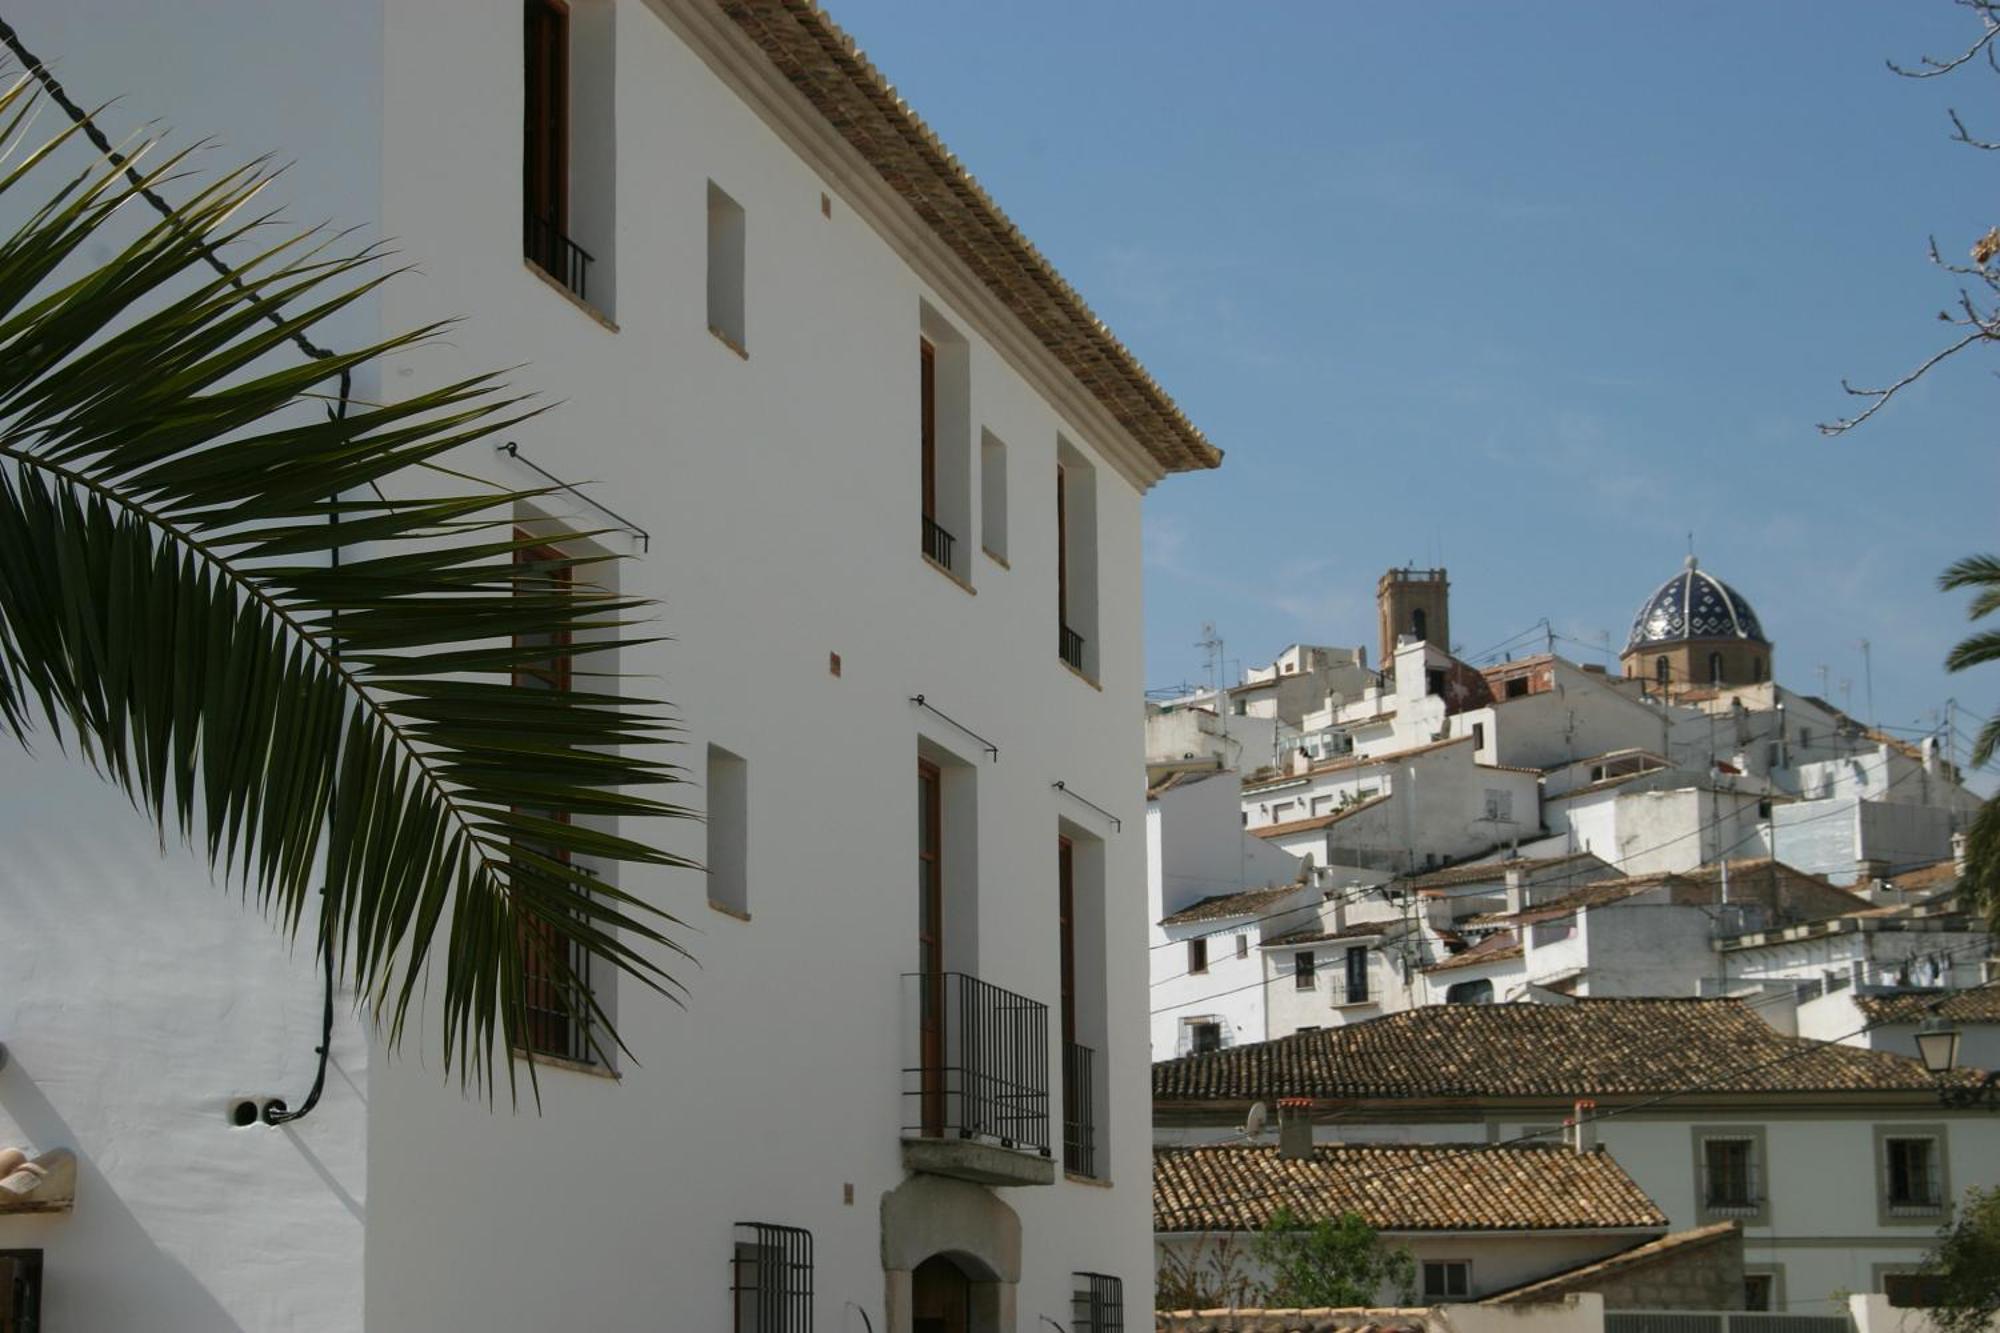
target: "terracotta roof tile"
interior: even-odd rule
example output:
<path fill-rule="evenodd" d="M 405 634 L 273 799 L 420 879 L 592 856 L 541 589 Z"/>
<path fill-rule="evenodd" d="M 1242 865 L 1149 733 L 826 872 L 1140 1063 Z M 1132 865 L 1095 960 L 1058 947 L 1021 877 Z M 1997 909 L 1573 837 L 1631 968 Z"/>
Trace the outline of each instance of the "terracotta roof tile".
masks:
<path fill-rule="evenodd" d="M 1155 1231 L 1259 1230 L 1282 1205 L 1307 1218 L 1336 1217 L 1352 1210 L 1380 1231 L 1522 1231 L 1593 1228 L 1666 1228 L 1668 1219 L 1606 1152 L 1579 1153 L 1564 1145 L 1471 1146 L 1460 1144 L 1319 1144 L 1311 1159 L 1285 1160 L 1274 1145 L 1155 1147 L 1153 1184 Z"/>
<path fill-rule="evenodd" d="M 1469 948 L 1438 962 L 1425 966 L 1421 970 L 1428 974 L 1475 966 L 1517 958 L 1523 956 L 1523 947 L 1519 939 L 1511 932 L 1500 932 L 1481 940 Z"/>
<path fill-rule="evenodd" d="M 1732 1220 L 1673 1233 L 1536 1281 L 1489 1295 L 1478 1302 L 1482 1304 L 1522 1304 L 1554 1300 L 1572 1293 L 1588 1293 L 1610 1277 L 1628 1275 L 1657 1263 L 1670 1262 L 1706 1246 L 1723 1243 L 1739 1233 L 1739 1225 Z"/>
<path fill-rule="evenodd" d="M 1012 221 L 843 31 L 810 0 L 717 0 L 718 9 L 753 41 L 784 76 L 970 271 L 1167 472 L 1216 467 L 1222 456 Z"/>
<path fill-rule="evenodd" d="M 1467 735 L 1370 756 L 1350 756 L 1314 764 L 1303 773 L 1277 772 L 1259 780 L 1254 784 L 1246 782 L 1245 791 L 1299 780 L 1328 773 L 1366 768 L 1396 762 L 1458 745 L 1471 744 L 1472 738 Z"/>
<path fill-rule="evenodd" d="M 1410 881 L 1411 887 L 1418 889 L 1453 887 L 1468 884 L 1503 884 L 1507 870 L 1517 870 L 1531 875 L 1539 871 L 1583 860 L 1598 860 L 1592 852 L 1579 852 L 1557 856 L 1536 858 L 1520 858 L 1451 867 L 1417 876 Z"/>
<path fill-rule="evenodd" d="M 1309 887 L 1298 883 L 1280 886 L 1208 896 L 1162 919 L 1159 923 L 1162 927 L 1244 916 L 1262 915 L 1288 897 L 1307 893 Z M 1301 901 L 1300 911 L 1312 904 Z"/>
<path fill-rule="evenodd" d="M 1328 930 L 1313 925 L 1264 940 L 1261 947 L 1295 946 L 1312 943 L 1379 937 L 1402 933 L 1408 928 L 1406 922 L 1391 919 L 1351 924 L 1337 930 Z"/>
<path fill-rule="evenodd" d="M 1390 799 L 1390 794 L 1385 793 L 1350 805 L 1340 810 L 1327 814 L 1273 824 L 1250 830 L 1253 835 L 1262 838 L 1271 838 L 1327 828 Z"/>
<path fill-rule="evenodd" d="M 1585 999 L 1561 1005 L 1527 1003 L 1429 1006 L 1358 1023 L 1157 1063 L 1152 1067 L 1155 1102 L 1245 1101 L 1297 1096 L 1343 1100 L 1505 1097 L 1607 1097 L 1675 1093 L 1932 1092 L 1936 1085 L 1918 1062 L 1905 1056 L 1784 1037 L 1734 999 Z"/>
<path fill-rule="evenodd" d="M 1963 1023 L 2000 1023 L 2000 987 L 1987 986 L 1948 994 L 1940 991 L 1911 992 L 1897 994 L 1855 995 L 1855 1003 L 1870 1024 L 1893 1023 L 1917 1023 L 1936 1014 L 1947 1019 Z"/>

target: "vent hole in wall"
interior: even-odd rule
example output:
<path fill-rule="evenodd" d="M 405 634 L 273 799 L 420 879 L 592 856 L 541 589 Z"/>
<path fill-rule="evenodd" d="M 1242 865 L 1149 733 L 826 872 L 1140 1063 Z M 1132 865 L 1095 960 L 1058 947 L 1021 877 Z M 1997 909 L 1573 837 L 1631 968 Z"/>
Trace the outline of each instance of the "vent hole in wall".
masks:
<path fill-rule="evenodd" d="M 236 1127 L 247 1127 L 257 1124 L 260 1118 L 259 1108 L 254 1100 L 242 1099 L 233 1103 L 230 1109 L 230 1121 Z"/>

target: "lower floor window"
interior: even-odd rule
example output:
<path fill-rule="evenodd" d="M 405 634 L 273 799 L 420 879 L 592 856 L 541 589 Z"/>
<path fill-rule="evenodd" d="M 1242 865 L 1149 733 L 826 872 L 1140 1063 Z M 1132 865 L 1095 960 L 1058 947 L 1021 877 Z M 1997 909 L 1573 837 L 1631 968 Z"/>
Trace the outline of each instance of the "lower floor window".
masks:
<path fill-rule="evenodd" d="M 1449 1299 L 1465 1297 L 1470 1294 L 1469 1261 L 1449 1261 L 1427 1260 L 1422 1263 L 1422 1280 L 1423 1296 L 1427 1299 Z"/>
<path fill-rule="evenodd" d="M 737 1223 L 731 1270 L 735 1333 L 811 1333 L 813 1325 L 813 1238 L 809 1230 L 761 1223 Z"/>
<path fill-rule="evenodd" d="M 1124 1333 L 1123 1314 L 1122 1280 L 1118 1277 L 1088 1272 L 1075 1272 L 1074 1277 L 1072 1320 L 1072 1333 Z"/>
<path fill-rule="evenodd" d="M 1201 1054 L 1221 1050 L 1221 1026 L 1219 1022 L 1210 1020 L 1190 1022 L 1187 1027 L 1189 1038 L 1190 1054 Z"/>
<path fill-rule="evenodd" d="M 0 1333 L 33 1333 L 40 1328 L 40 1303 L 42 1283 L 42 1250 L 0 1250 Z"/>
<path fill-rule="evenodd" d="M 1890 1307 L 1902 1309 L 1929 1309 L 1941 1304 L 1943 1294 L 1941 1280 L 1935 1275 L 1912 1273 L 1884 1274 L 1881 1280 L 1883 1293 Z"/>
<path fill-rule="evenodd" d="M 1771 1312 L 1774 1308 L 1774 1276 L 1769 1273 L 1751 1273 L 1744 1276 L 1744 1310 L 1751 1312 Z"/>

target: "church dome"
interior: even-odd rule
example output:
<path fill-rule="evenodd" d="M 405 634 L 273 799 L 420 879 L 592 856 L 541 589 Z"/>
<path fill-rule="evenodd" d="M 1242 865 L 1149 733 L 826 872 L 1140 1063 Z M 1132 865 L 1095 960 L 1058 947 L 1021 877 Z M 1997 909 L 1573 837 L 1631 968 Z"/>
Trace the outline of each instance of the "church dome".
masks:
<path fill-rule="evenodd" d="M 1632 625 L 1625 652 L 1692 640 L 1735 639 L 1767 644 L 1755 611 L 1737 591 L 1700 568 L 1691 554 L 1682 571 L 1663 584 L 1643 603 Z"/>

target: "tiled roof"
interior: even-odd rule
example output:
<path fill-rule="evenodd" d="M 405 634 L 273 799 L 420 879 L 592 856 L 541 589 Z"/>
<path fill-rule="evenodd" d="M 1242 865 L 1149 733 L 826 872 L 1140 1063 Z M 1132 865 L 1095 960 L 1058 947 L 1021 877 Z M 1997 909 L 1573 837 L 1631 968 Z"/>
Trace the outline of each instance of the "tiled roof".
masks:
<path fill-rule="evenodd" d="M 1274 1145 L 1155 1147 L 1153 1185 L 1155 1231 L 1260 1230 L 1281 1206 L 1307 1218 L 1336 1217 L 1352 1210 L 1379 1231 L 1526 1231 L 1592 1228 L 1665 1228 L 1669 1220 L 1606 1152 L 1579 1153 L 1566 1145 L 1316 1144 L 1312 1159 L 1285 1160 Z"/>
<path fill-rule="evenodd" d="M 1429 1006 L 1348 1025 L 1157 1063 L 1152 1067 L 1155 1102 L 1269 1100 L 1285 1095 L 1345 1100 L 1506 1097 L 1607 1097 L 1675 1093 L 1931 1092 L 1936 1085 L 1918 1062 L 1904 1056 L 1784 1037 L 1734 999 L 1585 999 L 1561 1005 L 1527 1003 Z"/>
<path fill-rule="evenodd" d="M 1617 787 L 1635 780 L 1664 771 L 1656 768 L 1612 776 L 1561 792 L 1544 796 L 1544 803 L 1566 800 L 1583 795 L 1593 794 Z"/>
<path fill-rule="evenodd" d="M 1308 887 L 1297 883 L 1206 897 L 1162 919 L 1160 925 L 1169 926 L 1263 914 L 1288 897 L 1306 892 Z M 1310 906 L 1310 902 L 1301 902 L 1300 911 Z"/>
<path fill-rule="evenodd" d="M 812 0 L 717 0 L 718 9 L 755 43 L 785 77 L 968 269 L 1167 472 L 1216 467 L 1222 457 L 1129 351 L 1100 320 L 850 39 Z"/>
<path fill-rule="evenodd" d="M 1318 1308 L 1298 1309 L 1235 1307 L 1196 1311 L 1155 1311 L 1154 1320 L 1155 1333 L 1427 1333 L 1423 1311 L 1357 1308 Z"/>
<path fill-rule="evenodd" d="M 1947 888 L 1955 886 L 1960 878 L 1954 858 L 1947 858 L 1927 866 L 1897 874 L 1889 880 L 1896 888 L 1908 891 L 1918 891 L 1935 888 Z"/>
<path fill-rule="evenodd" d="M 1146 796 L 1150 800 L 1169 791 L 1198 784 L 1205 781 L 1223 776 L 1225 771 L 1217 766 L 1197 769 L 1187 769 L 1169 773 L 1148 785 Z"/>
<path fill-rule="evenodd" d="M 1896 1023 L 1917 1023 L 1934 1015 L 1962 1023 L 2000 1023 L 2000 987 L 1990 985 L 1949 994 L 1939 991 L 1911 992 L 1889 995 L 1855 995 L 1855 1004 L 1871 1024 Z"/>
<path fill-rule="evenodd" d="M 1558 856 L 1538 858 L 1523 858 L 1452 867 L 1418 876 L 1410 881 L 1411 887 L 1419 889 L 1452 887 L 1469 884 L 1503 884 L 1507 870 L 1517 870 L 1531 875 L 1538 871 L 1586 859 L 1597 859 L 1592 852 L 1579 852 Z"/>
<path fill-rule="evenodd" d="M 1467 735 L 1370 756 L 1351 756 L 1313 764 L 1303 773 L 1277 772 L 1253 783 L 1245 783 L 1245 791 L 1299 780 L 1328 773 L 1366 768 L 1396 762 L 1462 744 L 1470 744 L 1472 738 Z"/>
<path fill-rule="evenodd" d="M 1655 1264 L 1673 1261 L 1702 1248 L 1727 1241 L 1739 1232 L 1739 1224 L 1732 1220 L 1673 1233 L 1528 1284 L 1495 1293 L 1482 1299 L 1481 1304 L 1522 1304 L 1552 1301 L 1569 1294 L 1591 1292 L 1608 1278 L 1625 1276 Z"/>
<path fill-rule="evenodd" d="M 1522 957 L 1523 947 L 1519 939 L 1511 932 L 1500 932 L 1486 938 L 1467 949 L 1438 962 L 1425 966 L 1421 970 L 1428 974 L 1481 965 Z"/>
<path fill-rule="evenodd" d="M 1328 930 L 1313 925 L 1264 940 L 1263 947 L 1288 947 L 1312 943 L 1378 937 L 1403 931 L 1406 927 L 1404 922 L 1397 920 L 1377 920 L 1344 926 L 1337 930 Z"/>
<path fill-rule="evenodd" d="M 1343 820 L 1391 799 L 1391 794 L 1385 793 L 1350 805 L 1335 812 L 1303 819 L 1277 823 L 1250 830 L 1253 835 L 1262 838 L 1271 838 L 1327 828 Z"/>
<path fill-rule="evenodd" d="M 1617 902 L 1662 885 L 1692 886 L 1692 881 L 1672 872 L 1633 877 L 1623 877 L 1593 882 L 1558 897 L 1530 905 L 1518 913 L 1487 913 L 1465 918 L 1456 924 L 1471 928 L 1504 926 L 1552 920 L 1581 911 Z"/>

